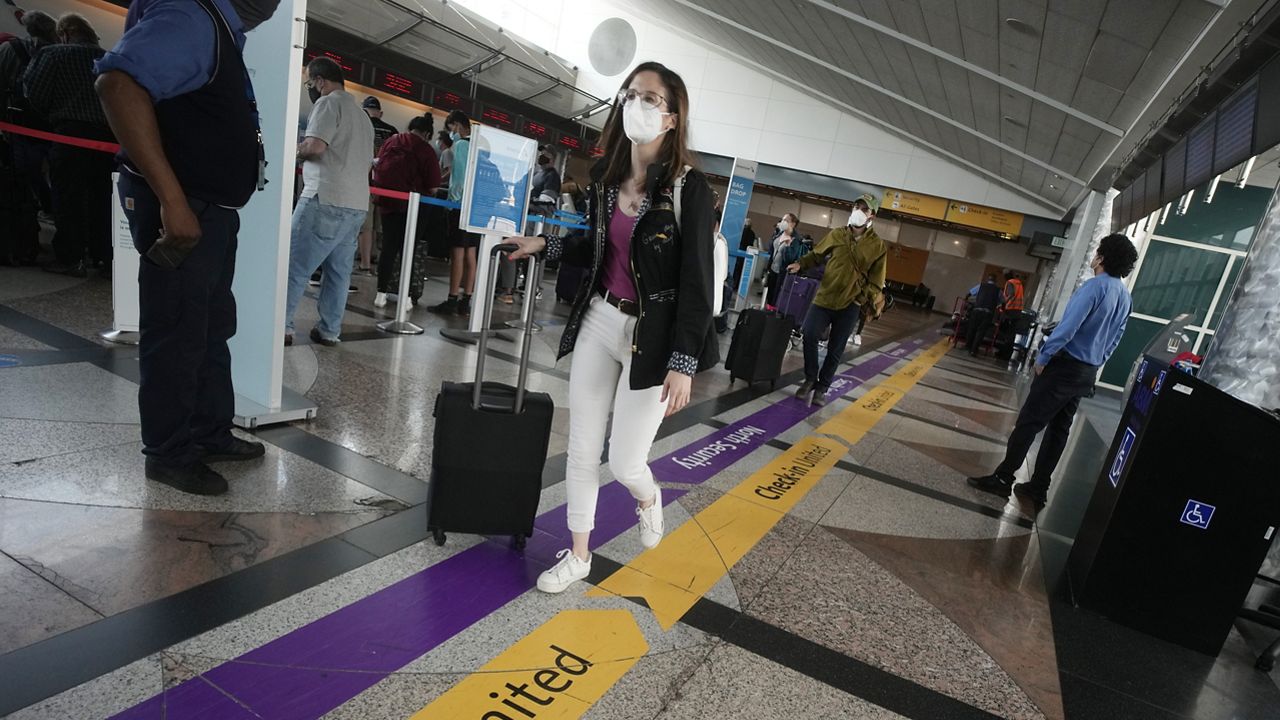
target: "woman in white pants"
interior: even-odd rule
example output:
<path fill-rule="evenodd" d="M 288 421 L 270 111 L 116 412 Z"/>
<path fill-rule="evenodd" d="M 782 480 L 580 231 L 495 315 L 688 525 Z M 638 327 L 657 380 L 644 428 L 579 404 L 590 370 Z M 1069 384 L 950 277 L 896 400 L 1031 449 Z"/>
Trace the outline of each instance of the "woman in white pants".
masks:
<path fill-rule="evenodd" d="M 587 268 L 560 345 L 560 356 L 574 353 L 570 373 L 570 432 L 566 480 L 568 525 L 573 547 L 558 554 L 559 562 L 538 578 L 539 590 L 559 593 L 590 572 L 590 540 L 599 488 L 599 462 L 611 413 L 609 464 L 612 475 L 636 498 L 640 540 L 646 549 L 656 546 L 664 533 L 661 492 L 646 462 L 662 419 L 686 407 L 694 375 L 719 361 L 713 325 L 713 194 L 703 174 L 691 168 L 686 119 L 689 111 L 688 92 L 680 76 L 658 63 L 645 63 L 634 69 L 623 84 L 603 134 L 604 157 L 593 170 L 588 196 L 588 232 L 566 238 L 528 237 L 508 240 L 521 246 L 513 260 L 547 249 L 547 255 Z"/>

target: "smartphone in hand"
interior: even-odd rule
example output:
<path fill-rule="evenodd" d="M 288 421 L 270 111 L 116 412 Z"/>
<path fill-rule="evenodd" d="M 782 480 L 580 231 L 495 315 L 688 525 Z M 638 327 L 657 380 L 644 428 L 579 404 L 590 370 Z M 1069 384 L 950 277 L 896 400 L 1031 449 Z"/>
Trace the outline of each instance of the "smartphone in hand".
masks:
<path fill-rule="evenodd" d="M 146 254 L 147 258 L 164 268 L 172 270 L 178 268 L 195 248 L 194 244 L 185 249 L 179 249 L 172 245 L 164 242 L 165 238 L 163 234 L 151 247 Z"/>

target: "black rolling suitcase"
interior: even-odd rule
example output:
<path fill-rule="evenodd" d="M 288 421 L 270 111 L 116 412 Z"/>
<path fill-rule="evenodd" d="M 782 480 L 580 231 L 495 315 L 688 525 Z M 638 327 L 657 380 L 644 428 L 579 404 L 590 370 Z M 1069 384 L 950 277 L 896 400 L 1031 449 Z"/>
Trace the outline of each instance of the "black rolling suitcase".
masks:
<path fill-rule="evenodd" d="M 522 549 L 531 535 L 542 486 L 542 474 L 547 454 L 554 410 L 553 402 L 549 394 L 525 392 L 532 333 L 523 333 L 517 386 L 482 381 L 487 348 L 487 335 L 480 336 L 475 382 L 444 383 L 435 403 L 435 427 L 431 477 L 428 527 L 438 545 L 443 545 L 449 532 L 513 536 L 515 546 Z M 491 315 L 498 268 L 497 253 L 514 249 L 511 244 L 495 247 L 486 290 L 476 296 L 484 299 L 485 327 Z M 526 294 L 522 319 L 532 321 L 532 294 Z M 530 273 L 537 273 L 537 259 L 530 258 Z"/>
<path fill-rule="evenodd" d="M 790 317 L 759 309 L 742 310 L 735 326 L 725 365 L 730 374 L 731 384 L 737 379 L 747 380 L 748 384 L 763 381 L 770 381 L 774 387 L 781 373 L 782 363 L 789 348 L 793 322 Z"/>

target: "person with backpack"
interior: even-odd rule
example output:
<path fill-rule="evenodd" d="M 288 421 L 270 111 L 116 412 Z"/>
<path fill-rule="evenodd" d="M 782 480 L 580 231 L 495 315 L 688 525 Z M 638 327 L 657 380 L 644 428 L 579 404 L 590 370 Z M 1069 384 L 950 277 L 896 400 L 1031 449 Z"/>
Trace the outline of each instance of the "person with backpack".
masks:
<path fill-rule="evenodd" d="M 568 526 L 573 546 L 558 553 L 559 563 L 540 575 L 536 585 L 544 592 L 559 593 L 588 575 L 591 567 L 590 536 L 595 521 L 600 461 L 612 415 L 608 465 L 637 502 L 640 542 L 646 548 L 656 547 L 664 533 L 662 494 L 648 465 L 648 457 L 661 422 L 688 405 L 694 375 L 718 363 L 718 343 L 712 324 L 715 291 L 713 193 L 704 173 L 690 168 L 688 91 L 680 76 L 657 62 L 638 65 L 624 80 L 603 132 L 604 158 L 592 169 L 586 233 L 562 238 L 550 236 L 513 238 L 516 260 L 547 249 L 547 254 L 588 268 L 588 277 L 575 301 L 558 349 L 561 357 L 573 352 L 569 381 L 569 442 L 566 478 Z"/>
<path fill-rule="evenodd" d="M 22 14 L 20 20 L 27 33 L 28 38 L 14 38 L 0 45 L 0 96 L 5 104 L 2 117 L 9 123 L 40 130 L 48 130 L 46 121 L 30 110 L 21 79 L 32 58 L 43 48 L 58 43 L 56 21 L 48 14 L 38 11 L 30 11 Z M 7 135 L 12 151 L 14 167 L 22 183 L 29 187 L 37 202 L 39 212 L 52 215 L 53 207 L 51 190 L 44 169 L 52 144 L 48 141 L 12 133 Z"/>
<path fill-rule="evenodd" d="M 825 270 L 813 302 L 803 324 L 804 380 L 796 391 L 796 397 L 818 406 L 826 405 L 825 395 L 832 383 L 846 344 L 858 323 L 863 306 L 877 302 L 886 283 L 887 246 L 872 228 L 873 218 L 880 202 L 869 192 L 856 199 L 847 226 L 833 230 L 814 247 L 813 251 L 787 267 L 788 273 L 797 273 L 825 263 Z M 820 368 L 818 361 L 820 336 L 829 332 L 828 351 Z"/>
<path fill-rule="evenodd" d="M 434 128 L 433 117 L 427 115 L 411 119 L 407 132 L 393 135 L 383 142 L 373 173 L 374 185 L 386 189 L 420 193 L 425 197 L 432 197 L 441 184 L 439 160 L 430 143 Z M 426 244 L 423 239 L 427 225 L 422 221 L 426 214 L 420 203 L 418 208 L 409 208 L 406 201 L 383 197 L 377 197 L 377 210 L 382 215 L 383 245 L 377 268 L 378 286 L 374 301 L 374 307 L 385 307 L 388 301 L 387 294 L 400 292 L 397 283 L 409 211 L 419 213 L 419 223 L 415 243 L 409 302 L 417 303 L 422 294 L 425 275 Z"/>

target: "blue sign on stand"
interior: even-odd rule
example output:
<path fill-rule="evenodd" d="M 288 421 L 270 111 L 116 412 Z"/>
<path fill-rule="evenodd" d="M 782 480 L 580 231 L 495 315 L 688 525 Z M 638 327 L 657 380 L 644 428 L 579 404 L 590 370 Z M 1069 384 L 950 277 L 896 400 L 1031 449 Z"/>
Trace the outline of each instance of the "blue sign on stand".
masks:
<path fill-rule="evenodd" d="M 1202 530 L 1207 530 L 1216 508 L 1217 507 L 1200 502 L 1193 499 L 1189 499 L 1180 519 L 1182 523 L 1195 527 Z"/>
<path fill-rule="evenodd" d="M 1125 429 L 1125 434 L 1114 458 L 1113 463 L 1108 475 L 1108 479 L 1114 487 L 1118 487 L 1118 483 L 1136 438 L 1136 433 L 1131 427 Z"/>

